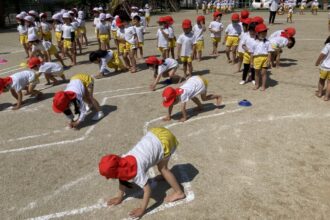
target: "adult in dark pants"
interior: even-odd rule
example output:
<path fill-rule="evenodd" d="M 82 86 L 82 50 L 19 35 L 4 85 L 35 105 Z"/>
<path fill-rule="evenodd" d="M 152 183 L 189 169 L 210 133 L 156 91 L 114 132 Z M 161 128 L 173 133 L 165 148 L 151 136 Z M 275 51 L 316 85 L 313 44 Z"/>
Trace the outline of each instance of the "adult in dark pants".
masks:
<path fill-rule="evenodd" d="M 270 3 L 270 8 L 269 6 L 270 13 L 269 20 L 269 24 L 274 24 L 275 19 L 276 15 L 279 5 L 279 0 L 271 0 Z"/>

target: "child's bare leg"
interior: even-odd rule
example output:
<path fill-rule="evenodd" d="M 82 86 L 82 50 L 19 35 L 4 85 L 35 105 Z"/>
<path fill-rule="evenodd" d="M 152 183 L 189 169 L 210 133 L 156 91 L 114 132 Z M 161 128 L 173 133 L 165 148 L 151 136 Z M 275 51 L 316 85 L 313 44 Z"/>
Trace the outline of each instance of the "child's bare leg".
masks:
<path fill-rule="evenodd" d="M 238 68 L 237 72 L 240 72 L 241 70 L 241 68 L 243 61 L 242 57 L 238 57 Z"/>
<path fill-rule="evenodd" d="M 81 43 L 78 38 L 77 40 L 76 38 L 76 44 L 77 44 L 79 49 L 79 53 L 82 54 L 82 48 Z"/>
<path fill-rule="evenodd" d="M 157 166 L 159 171 L 171 187 L 174 191 L 173 193 L 167 196 L 166 195 L 165 201 L 168 202 L 172 202 L 183 199 L 186 197 L 179 184 L 172 172 L 168 169 L 168 164 L 169 158 L 165 159 L 164 159 L 157 164 Z"/>
<path fill-rule="evenodd" d="M 232 49 L 232 51 L 233 59 L 232 59 L 235 64 L 237 61 L 236 53 L 237 49 L 237 46 L 234 46 Z"/>
<path fill-rule="evenodd" d="M 252 89 L 256 90 L 259 89 L 260 85 L 259 87 L 260 79 L 260 75 L 261 69 L 255 69 L 255 87 Z"/>
<path fill-rule="evenodd" d="M 183 65 L 183 69 L 185 77 L 187 77 L 187 62 L 184 62 Z"/>
<path fill-rule="evenodd" d="M 110 48 L 110 41 L 108 40 L 106 44 L 106 47 L 108 51 Z"/>
<path fill-rule="evenodd" d="M 49 74 L 45 74 L 45 78 L 47 82 L 45 85 L 50 85 L 51 84 L 50 81 L 50 75 Z"/>
<path fill-rule="evenodd" d="M 124 53 L 123 57 L 122 55 L 125 64 L 129 70 L 131 68 L 130 59 L 129 61 L 128 54 L 126 53 Z"/>
<path fill-rule="evenodd" d="M 316 96 L 318 97 L 322 97 L 323 91 L 325 84 L 325 79 L 321 79 L 320 77 L 318 85 L 318 91 L 316 91 Z"/>
<path fill-rule="evenodd" d="M 204 94 L 201 94 L 202 101 L 207 101 L 215 99 L 216 101 L 216 105 L 219 106 L 221 105 L 222 100 L 222 96 L 220 95 L 216 95 L 212 94 L 208 95 L 206 93 L 202 93 Z"/>
<path fill-rule="evenodd" d="M 330 79 L 328 79 L 327 82 L 327 86 L 326 93 L 324 97 L 324 101 L 329 101 L 330 95 Z"/>
<path fill-rule="evenodd" d="M 54 77 L 55 76 L 49 75 L 49 79 L 54 82 L 53 83 L 54 86 L 58 84 L 58 80 Z"/>
<path fill-rule="evenodd" d="M 197 106 L 198 111 L 202 111 L 203 109 L 203 107 L 200 101 L 197 97 L 195 97 L 191 99 Z"/>
<path fill-rule="evenodd" d="M 84 32 L 83 37 L 85 40 L 85 46 L 88 46 L 88 41 L 86 33 L 85 34 Z"/>
<path fill-rule="evenodd" d="M 59 62 L 63 65 L 61 66 L 66 67 L 66 65 L 65 65 L 63 60 L 59 55 L 57 52 L 56 54 L 53 55 L 59 60 Z"/>
<path fill-rule="evenodd" d="M 136 50 L 134 49 L 129 52 L 129 57 L 132 69 L 131 67 L 131 73 L 135 73 L 136 71 L 136 61 L 135 56 Z"/>
<path fill-rule="evenodd" d="M 188 73 L 187 71 L 189 78 L 192 74 L 193 69 L 192 62 L 188 62 L 187 65 L 188 69 Z"/>
<path fill-rule="evenodd" d="M 76 56 L 75 47 L 73 47 L 69 50 L 71 50 L 71 53 L 73 65 L 74 65 L 78 64 L 76 62 Z"/>
<path fill-rule="evenodd" d="M 140 54 L 140 58 L 143 59 L 143 47 L 139 47 Z"/>
<path fill-rule="evenodd" d="M 226 50 L 226 55 L 229 63 L 233 62 L 232 61 L 230 57 L 230 53 L 231 47 L 228 47 L 227 45 Z"/>
<path fill-rule="evenodd" d="M 202 50 L 198 51 L 198 61 L 201 61 L 202 59 Z"/>
<path fill-rule="evenodd" d="M 29 56 L 29 50 L 27 44 L 24 43 L 23 46 L 25 51 L 27 55 L 27 59 Z"/>
<path fill-rule="evenodd" d="M 262 82 L 262 86 L 261 91 L 265 91 L 266 89 L 267 74 L 267 69 L 266 68 L 262 68 L 261 72 Z"/>

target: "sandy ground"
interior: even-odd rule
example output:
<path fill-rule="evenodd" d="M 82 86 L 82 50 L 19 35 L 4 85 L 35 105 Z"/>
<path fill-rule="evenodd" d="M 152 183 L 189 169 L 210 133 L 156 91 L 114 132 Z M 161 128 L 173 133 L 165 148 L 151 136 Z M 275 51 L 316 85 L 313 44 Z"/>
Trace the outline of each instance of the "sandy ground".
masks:
<path fill-rule="evenodd" d="M 162 201 L 166 193 L 171 191 L 166 183 L 152 181 L 153 195 L 149 210 L 143 219 L 327 219 L 330 215 L 330 152 L 329 131 L 330 104 L 314 96 L 318 78 L 318 69 L 313 65 L 328 34 L 326 13 L 321 13 L 317 16 L 307 15 L 294 15 L 294 25 L 297 29 L 297 45 L 291 50 L 285 49 L 281 69 L 271 69 L 267 92 L 253 91 L 251 84 L 239 85 L 241 73 L 234 73 L 237 68 L 227 63 L 223 53 L 217 58 L 209 57 L 210 47 L 209 33 L 206 37 L 205 61 L 193 63 L 194 73 L 202 75 L 210 81 L 209 92 L 223 94 L 225 107 L 216 110 L 212 103 L 205 103 L 205 111 L 191 117 L 186 123 L 178 123 L 179 115 L 172 122 L 165 123 L 158 119 L 166 114 L 166 109 L 161 106 L 161 89 L 154 92 L 147 90 L 153 76 L 144 64 L 139 64 L 140 71 L 134 74 L 124 73 L 96 81 L 95 96 L 102 104 L 106 117 L 97 123 L 91 123 L 88 119 L 79 131 L 67 130 L 65 117 L 52 112 L 51 105 L 54 92 L 63 89 L 65 85 L 48 88 L 44 86 L 44 79 L 38 87 L 46 94 L 44 100 L 37 102 L 30 99 L 20 111 L 11 111 L 8 107 L 14 101 L 10 94 L 1 94 L 0 105 L 0 169 L 1 177 L 0 200 L 0 219 L 50 219 L 54 218 L 73 219 L 126 219 L 129 211 L 139 205 L 141 191 L 136 189 L 129 192 L 130 199 L 116 207 L 105 207 L 105 201 L 116 194 L 117 181 L 108 181 L 98 174 L 98 162 L 101 156 L 110 153 L 122 154 L 126 152 L 141 138 L 148 127 L 167 126 L 178 138 L 180 145 L 171 162 L 172 170 L 183 186 L 187 195 L 185 200 L 174 203 L 166 204 Z M 14 73 L 25 56 L 18 45 L 16 32 L 0 34 L 0 56 L 9 60 L 8 64 L 1 66 L 0 74 L 4 76 Z M 96 74 L 98 66 L 88 62 L 88 53 L 96 48 L 95 41 L 78 58 L 79 64 L 66 72 L 67 77 L 81 72 Z M 145 56 L 157 54 L 155 38 L 155 25 L 146 36 Z M 173 15 L 176 22 L 176 34 L 180 33 L 180 21 L 186 18 L 194 18 L 196 13 L 184 11 Z M 270 27 L 270 32 L 287 27 L 286 16 L 276 18 L 279 24 Z M 249 99 L 254 105 L 249 108 L 238 107 L 237 102 L 243 99 Z M 223 19 L 224 25 L 228 24 L 230 16 L 226 15 Z M 158 174 L 155 168 L 150 171 L 151 178 Z M 268 19 L 267 13 L 252 13 L 263 16 Z M 93 33 L 89 22 L 89 36 Z M 173 112 L 179 112 L 180 108 L 176 107 Z M 194 108 L 193 104 L 189 102 L 189 108 Z"/>

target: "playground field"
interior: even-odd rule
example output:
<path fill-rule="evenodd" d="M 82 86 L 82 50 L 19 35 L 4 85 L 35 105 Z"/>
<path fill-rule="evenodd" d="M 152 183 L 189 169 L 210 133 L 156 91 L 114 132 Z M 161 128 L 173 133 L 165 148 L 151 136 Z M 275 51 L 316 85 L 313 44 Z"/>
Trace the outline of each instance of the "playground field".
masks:
<path fill-rule="evenodd" d="M 318 69 L 314 64 L 329 34 L 327 12 L 314 16 L 309 13 L 305 15 L 294 14 L 294 23 L 287 25 L 285 16 L 278 16 L 276 25 L 270 26 L 270 33 L 292 25 L 297 28 L 296 45 L 292 50 L 286 49 L 282 55 L 282 66 L 278 69 L 270 69 L 268 87 L 265 92 L 252 90 L 252 84 L 239 85 L 242 73 L 236 73 L 237 67 L 228 63 L 223 52 L 217 58 L 209 56 L 212 49 L 208 31 L 205 35 L 204 61 L 193 63 L 195 75 L 201 75 L 209 80 L 209 92 L 222 94 L 223 106 L 216 109 L 212 102 L 204 103 L 204 111 L 198 114 L 193 113 L 194 103 L 188 103 L 190 119 L 180 124 L 180 107 L 174 107 L 175 118 L 168 122 L 163 122 L 161 118 L 167 111 L 162 105 L 161 93 L 165 85 L 159 85 L 154 93 L 148 89 L 153 77 L 141 59 L 138 66 L 140 71 L 136 73 L 122 73 L 95 81 L 95 97 L 101 104 L 106 117 L 95 123 L 91 123 L 91 114 L 78 132 L 67 128 L 65 116 L 52 112 L 52 99 L 55 92 L 65 88 L 64 84 L 54 87 L 45 86 L 44 78 L 37 88 L 42 90 L 45 98 L 38 102 L 30 98 L 19 111 L 12 111 L 9 106 L 15 101 L 8 92 L 0 96 L 0 169 L 1 177 L 0 200 L 0 213 L 1 219 L 113 219 L 129 219 L 128 213 L 139 204 L 143 192 L 137 188 L 128 192 L 128 198 L 120 206 L 106 207 L 106 201 L 117 193 L 118 182 L 99 176 L 98 163 L 101 156 L 110 153 L 123 154 L 133 147 L 150 127 L 165 126 L 177 136 L 180 144 L 170 163 L 173 172 L 185 190 L 186 199 L 172 203 L 165 203 L 163 199 L 170 191 L 168 183 L 152 179 L 159 174 L 156 168 L 149 171 L 153 192 L 148 211 L 142 219 L 327 219 L 330 215 L 330 123 L 330 102 L 325 102 L 314 95 L 319 75 Z M 0 76 L 10 75 L 22 69 L 19 64 L 25 61 L 25 55 L 18 43 L 18 34 L 13 31 L 0 34 L 0 57 L 7 59 L 8 63 L 0 66 Z M 97 74 L 98 66 L 88 62 L 88 54 L 97 48 L 91 21 L 87 25 L 91 43 L 78 58 L 78 65 L 66 71 L 67 78 L 77 73 Z M 145 56 L 159 54 L 156 48 L 156 15 L 146 35 Z M 195 19 L 195 11 L 182 11 L 173 15 L 175 22 L 175 30 L 177 37 L 181 32 L 181 21 L 186 18 Z M 243 99 L 248 99 L 254 105 L 244 108 L 236 104 Z M 259 15 L 268 20 L 268 12 L 253 12 L 251 16 Z M 230 15 L 225 15 L 222 20 L 225 26 L 229 23 Z M 211 15 L 207 15 L 207 25 L 211 19 Z M 177 73 L 183 75 L 182 66 Z M 220 49 L 224 50 L 222 43 Z"/>

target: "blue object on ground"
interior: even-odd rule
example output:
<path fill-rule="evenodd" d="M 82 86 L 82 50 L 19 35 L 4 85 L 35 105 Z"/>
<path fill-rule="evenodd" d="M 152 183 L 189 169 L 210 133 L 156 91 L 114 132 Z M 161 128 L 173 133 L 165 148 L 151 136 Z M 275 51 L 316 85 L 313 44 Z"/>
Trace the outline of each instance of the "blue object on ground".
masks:
<path fill-rule="evenodd" d="M 166 78 L 165 83 L 168 85 L 172 84 L 172 79 L 170 78 L 171 79 L 167 79 Z"/>
<path fill-rule="evenodd" d="M 243 100 L 238 103 L 239 105 L 244 107 L 248 107 L 252 106 L 252 103 L 250 101 L 243 99 L 245 100 Z"/>

